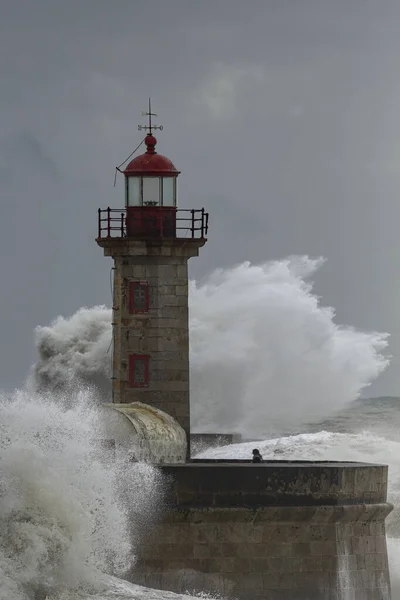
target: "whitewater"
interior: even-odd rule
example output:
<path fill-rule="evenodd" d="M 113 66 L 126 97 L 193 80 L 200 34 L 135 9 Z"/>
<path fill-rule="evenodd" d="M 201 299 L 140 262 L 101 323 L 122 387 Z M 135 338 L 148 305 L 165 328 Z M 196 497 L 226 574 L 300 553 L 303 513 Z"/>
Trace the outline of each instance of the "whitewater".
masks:
<path fill-rule="evenodd" d="M 229 458 L 248 458 L 255 441 L 266 458 L 322 460 L 359 460 L 389 464 L 389 499 L 396 507 L 387 521 L 393 598 L 400 598 L 400 585 L 396 580 L 400 555 L 400 442 L 397 434 L 400 424 L 400 398 L 361 399 L 370 384 L 389 365 L 388 334 L 358 331 L 335 323 L 334 309 L 324 306 L 314 292 L 312 279 L 324 261 L 305 257 L 292 258 L 258 265 L 246 263 L 212 273 L 204 282 L 190 283 L 191 385 L 192 422 L 196 431 L 240 432 L 249 442 L 206 451 L 202 456 Z M 142 588 L 124 581 L 133 566 L 142 528 L 155 526 L 163 504 L 164 481 L 152 465 L 127 463 L 122 456 L 115 460 L 101 444 L 103 425 L 99 402 L 108 397 L 111 355 L 111 311 L 105 307 L 83 308 L 70 317 L 58 317 L 52 324 L 36 328 L 37 360 L 23 390 L 0 397 L 0 600 L 64 600 L 76 598 L 185 598 L 171 593 Z M 187 592 L 201 597 L 201 590 Z"/>

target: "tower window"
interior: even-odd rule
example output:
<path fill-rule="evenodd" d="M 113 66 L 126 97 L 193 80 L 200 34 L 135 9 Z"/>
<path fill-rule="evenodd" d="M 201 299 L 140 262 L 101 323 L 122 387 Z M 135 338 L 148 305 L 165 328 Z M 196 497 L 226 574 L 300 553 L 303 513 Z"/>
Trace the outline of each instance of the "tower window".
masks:
<path fill-rule="evenodd" d="M 148 312 L 149 308 L 149 287 L 148 283 L 144 282 L 129 282 L 129 313 L 135 313 Z"/>
<path fill-rule="evenodd" d="M 147 387 L 149 383 L 149 356 L 140 354 L 134 354 L 129 356 L 129 382 L 132 387 Z"/>

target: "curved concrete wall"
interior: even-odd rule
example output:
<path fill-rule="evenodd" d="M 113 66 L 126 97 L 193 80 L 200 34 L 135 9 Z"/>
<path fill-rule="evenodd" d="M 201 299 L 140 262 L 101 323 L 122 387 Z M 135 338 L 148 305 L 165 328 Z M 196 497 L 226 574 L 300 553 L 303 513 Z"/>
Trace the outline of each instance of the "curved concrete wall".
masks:
<path fill-rule="evenodd" d="M 384 520 L 393 507 L 386 503 L 387 466 L 350 463 L 326 463 L 276 462 L 257 464 L 238 462 L 217 462 L 209 461 L 178 465 L 165 465 L 161 470 L 173 480 L 170 491 L 169 508 L 157 529 L 144 540 L 139 549 L 139 561 L 132 577 L 134 581 L 150 586 L 180 592 L 197 589 L 244 600 L 340 600 L 350 598 L 354 600 L 389 600 L 390 592 Z"/>
<path fill-rule="evenodd" d="M 105 404 L 102 408 L 106 411 L 105 420 L 105 433 L 108 442 L 115 441 L 116 450 L 128 453 L 133 460 L 150 462 L 159 464 L 168 463 L 182 463 L 186 460 L 187 446 L 186 433 L 182 427 L 169 415 L 158 409 L 139 402 L 127 404 Z"/>

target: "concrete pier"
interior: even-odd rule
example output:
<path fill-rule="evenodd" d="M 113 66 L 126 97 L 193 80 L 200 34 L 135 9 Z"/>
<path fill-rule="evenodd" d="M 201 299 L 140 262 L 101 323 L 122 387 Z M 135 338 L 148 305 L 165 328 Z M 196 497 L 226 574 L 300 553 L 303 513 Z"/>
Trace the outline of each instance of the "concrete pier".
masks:
<path fill-rule="evenodd" d="M 241 600 L 389 600 L 390 590 L 385 531 L 385 518 L 393 508 L 387 502 L 387 466 L 358 463 L 274 461 L 255 465 L 244 461 L 218 461 L 208 460 L 160 467 L 169 482 L 168 507 L 161 521 L 143 539 L 139 549 L 139 559 L 132 577 L 133 581 L 149 586 L 179 592 L 202 590 Z"/>

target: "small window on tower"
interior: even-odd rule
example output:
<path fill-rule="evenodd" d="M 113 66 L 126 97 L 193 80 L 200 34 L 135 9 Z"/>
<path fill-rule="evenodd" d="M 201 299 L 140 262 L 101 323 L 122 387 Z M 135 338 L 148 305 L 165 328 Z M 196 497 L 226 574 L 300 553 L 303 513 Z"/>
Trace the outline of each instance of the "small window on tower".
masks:
<path fill-rule="evenodd" d="M 148 283 L 144 282 L 130 282 L 129 287 L 129 313 L 136 313 L 147 312 L 149 309 L 149 287 Z"/>
<path fill-rule="evenodd" d="M 132 387 L 147 387 L 149 382 L 149 355 L 142 355 L 136 354 L 134 355 L 130 355 L 129 360 L 129 382 Z"/>

